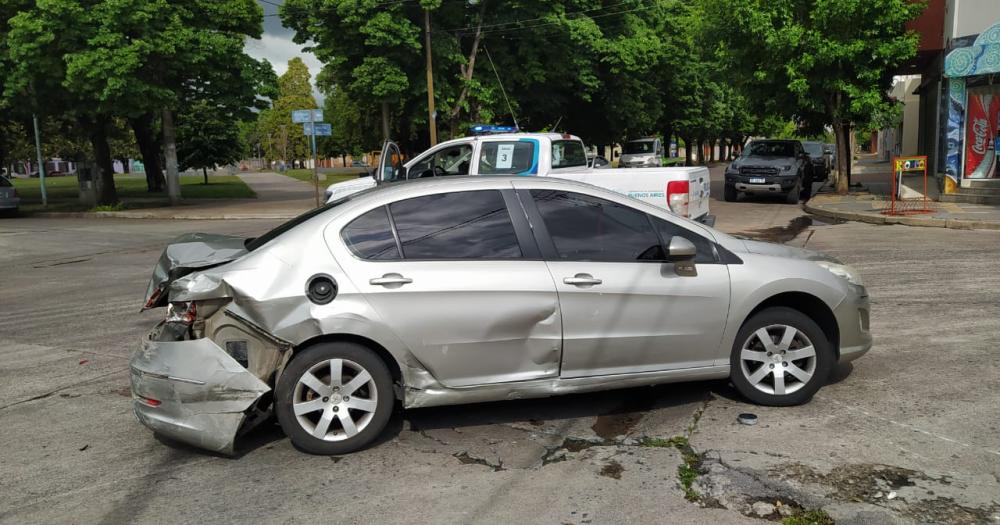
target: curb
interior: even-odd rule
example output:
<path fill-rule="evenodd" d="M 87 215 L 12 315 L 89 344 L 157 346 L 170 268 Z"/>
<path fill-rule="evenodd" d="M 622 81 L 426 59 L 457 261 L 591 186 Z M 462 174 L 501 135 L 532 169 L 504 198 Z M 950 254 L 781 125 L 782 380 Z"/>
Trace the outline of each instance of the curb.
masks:
<path fill-rule="evenodd" d="M 866 213 L 835 211 L 804 203 L 802 208 L 809 213 L 823 217 L 882 225 L 898 224 L 907 226 L 930 227 L 969 230 L 977 229 L 986 230 L 1000 230 L 1000 221 L 984 221 L 952 218 L 946 219 L 909 216 L 888 216 Z"/>

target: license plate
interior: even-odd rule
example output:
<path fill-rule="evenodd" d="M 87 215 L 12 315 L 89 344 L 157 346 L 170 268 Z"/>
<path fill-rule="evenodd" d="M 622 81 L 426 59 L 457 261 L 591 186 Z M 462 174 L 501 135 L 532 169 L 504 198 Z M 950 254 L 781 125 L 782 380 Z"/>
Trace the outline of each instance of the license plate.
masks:
<path fill-rule="evenodd" d="M 765 183 L 765 178 L 759 177 L 751 177 L 749 180 L 750 183 L 755 184 L 761 184 Z"/>

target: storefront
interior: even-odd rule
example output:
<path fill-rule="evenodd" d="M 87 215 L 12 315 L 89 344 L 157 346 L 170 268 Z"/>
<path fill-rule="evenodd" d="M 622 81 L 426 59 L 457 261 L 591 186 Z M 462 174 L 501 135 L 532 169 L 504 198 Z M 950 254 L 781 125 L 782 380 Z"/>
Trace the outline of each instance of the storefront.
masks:
<path fill-rule="evenodd" d="M 977 36 L 972 45 L 953 49 L 945 58 L 945 76 L 948 80 L 948 113 L 946 135 L 945 180 L 944 193 L 952 193 L 978 179 L 1000 179 L 1000 71 L 1000 22 Z"/>

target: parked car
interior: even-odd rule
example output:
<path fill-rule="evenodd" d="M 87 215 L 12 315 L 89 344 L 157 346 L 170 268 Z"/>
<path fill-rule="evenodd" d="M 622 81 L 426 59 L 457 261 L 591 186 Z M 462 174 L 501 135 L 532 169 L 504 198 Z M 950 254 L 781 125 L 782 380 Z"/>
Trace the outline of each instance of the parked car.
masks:
<path fill-rule="evenodd" d="M 353 160 L 351 164 L 351 167 L 355 167 L 368 168 L 370 167 L 368 163 L 363 160 Z"/>
<path fill-rule="evenodd" d="M 836 145 L 827 143 L 828 144 L 824 144 L 824 152 L 828 157 L 831 168 L 836 166 L 837 160 Z"/>
<path fill-rule="evenodd" d="M 868 295 L 856 270 L 817 252 L 735 238 L 657 207 L 596 186 L 543 177 L 443 177 L 382 186 L 344 198 L 311 211 L 255 239 L 199 234 L 185 236 L 165 248 L 149 284 L 145 309 L 166 306 L 165 315 L 130 359 L 131 385 L 137 419 L 155 432 L 210 450 L 232 453 L 236 437 L 274 413 L 295 447 L 314 454 L 343 454 L 367 445 L 383 431 L 396 403 L 408 408 L 538 397 L 683 381 L 729 378 L 740 393 L 755 403 L 779 406 L 805 403 L 824 384 L 834 364 L 860 358 L 870 347 Z"/>
<path fill-rule="evenodd" d="M 821 142 L 804 141 L 802 144 L 803 148 L 810 159 L 812 166 L 813 182 L 828 180 L 830 171 L 830 163 L 829 159 L 824 152 L 824 146 Z"/>
<path fill-rule="evenodd" d="M 754 194 L 783 194 L 788 203 L 798 203 L 801 197 L 808 199 L 813 179 L 812 164 L 800 141 L 796 140 L 783 140 L 768 139 L 751 141 L 744 149 L 741 155 L 728 166 L 725 172 L 724 199 L 729 202 L 737 201 L 740 192 Z"/>
<path fill-rule="evenodd" d="M 588 164 L 585 145 L 578 137 L 568 134 L 546 133 L 501 133 L 470 136 L 441 143 L 404 163 L 398 147 L 393 142 L 387 142 L 371 177 L 362 177 L 329 185 L 326 192 L 326 201 L 330 202 L 377 185 L 421 178 L 462 175 L 512 175 L 564 178 L 588 183 L 607 188 L 669 210 L 681 216 L 710 223 L 715 219 L 709 215 L 710 173 L 706 167 L 666 167 L 637 170 L 594 168 Z"/>
<path fill-rule="evenodd" d="M 662 142 L 659 138 L 649 137 L 626 142 L 623 147 L 623 152 L 619 160 L 619 168 L 634 168 L 657 167 L 661 166 L 662 158 L 666 156 Z"/>
<path fill-rule="evenodd" d="M 593 169 L 611 169 L 611 164 L 605 157 L 601 156 L 596 156 L 591 159 L 590 164 Z"/>
<path fill-rule="evenodd" d="M 10 180 L 0 175 L 0 213 L 8 215 L 16 215 L 19 210 L 20 199 L 15 188 Z"/>

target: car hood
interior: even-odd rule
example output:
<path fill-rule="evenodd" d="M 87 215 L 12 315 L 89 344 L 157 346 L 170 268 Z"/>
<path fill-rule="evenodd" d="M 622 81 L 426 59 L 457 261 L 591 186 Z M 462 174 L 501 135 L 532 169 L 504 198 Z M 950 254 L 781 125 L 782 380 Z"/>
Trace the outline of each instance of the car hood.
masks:
<path fill-rule="evenodd" d="M 180 236 L 166 246 L 158 261 L 148 286 L 142 310 L 166 305 L 168 297 L 165 291 L 172 282 L 192 272 L 220 265 L 239 258 L 247 253 L 244 238 L 225 235 L 198 233 L 193 233 Z"/>
<path fill-rule="evenodd" d="M 745 251 L 752 254 L 804 260 L 821 261 L 827 261 L 841 264 L 839 260 L 822 253 L 810 250 L 788 246 L 786 245 L 754 240 L 744 238 L 740 238 L 745 247 Z"/>
<path fill-rule="evenodd" d="M 782 166 L 796 163 L 794 158 L 784 157 L 746 156 L 748 157 L 742 157 L 733 163 L 738 166 Z"/>

